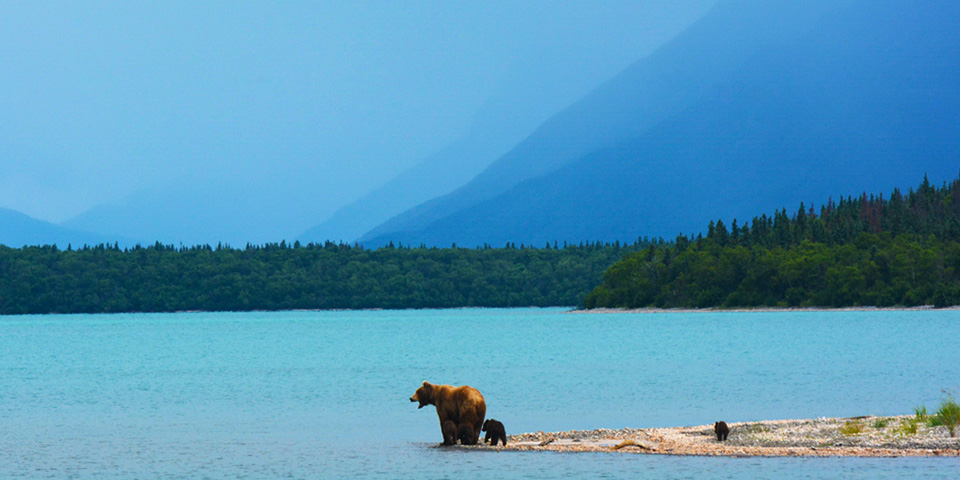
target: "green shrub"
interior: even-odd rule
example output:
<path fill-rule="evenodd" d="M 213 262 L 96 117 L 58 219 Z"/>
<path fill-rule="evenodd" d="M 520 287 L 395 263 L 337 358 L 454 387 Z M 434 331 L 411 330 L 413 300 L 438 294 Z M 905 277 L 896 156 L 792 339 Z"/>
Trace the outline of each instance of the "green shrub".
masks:
<path fill-rule="evenodd" d="M 890 421 L 890 419 L 888 418 L 881 417 L 876 419 L 872 425 L 873 428 L 877 429 L 881 429 L 886 427 Z"/>
<path fill-rule="evenodd" d="M 925 406 L 918 406 L 914 408 L 915 413 L 917 421 L 926 421 L 928 414 L 927 410 Z"/>
<path fill-rule="evenodd" d="M 750 425 L 745 425 L 739 428 L 745 430 L 746 433 L 751 434 L 757 434 L 767 432 L 771 430 L 762 424 L 758 423 Z"/>
<path fill-rule="evenodd" d="M 916 434 L 918 431 L 918 424 L 919 420 L 915 417 L 916 418 L 909 418 L 904 420 L 900 428 L 902 432 L 909 435 Z"/>
<path fill-rule="evenodd" d="M 951 437 L 956 437 L 956 428 L 960 420 L 960 404 L 952 395 L 948 394 L 946 398 L 942 400 L 939 408 L 934 416 L 938 424 L 946 426 L 950 433 Z"/>
<path fill-rule="evenodd" d="M 839 432 L 843 435 L 848 436 L 857 435 L 863 432 L 863 427 L 859 421 L 847 421 L 844 425 L 840 427 Z"/>

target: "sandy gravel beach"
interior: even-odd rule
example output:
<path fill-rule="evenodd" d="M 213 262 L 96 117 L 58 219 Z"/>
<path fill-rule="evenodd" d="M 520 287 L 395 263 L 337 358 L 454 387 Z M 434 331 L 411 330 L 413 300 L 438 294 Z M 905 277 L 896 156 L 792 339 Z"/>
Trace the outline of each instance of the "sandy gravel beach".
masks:
<path fill-rule="evenodd" d="M 801 420 L 779 420 L 755 422 L 729 423 L 731 430 L 727 441 L 721 443 L 717 441 L 712 425 L 665 428 L 631 429 L 525 433 L 508 436 L 508 447 L 497 447 L 507 451 L 606 452 L 645 454 L 727 456 L 850 456 L 873 457 L 928 456 L 960 456 L 960 437 L 951 437 L 945 426 L 931 427 L 911 415 L 888 417 L 824 418 Z M 463 448 L 493 448 L 488 446 Z"/>
<path fill-rule="evenodd" d="M 952 306 L 939 308 L 929 305 L 910 307 L 873 307 L 869 306 L 832 308 L 828 307 L 767 307 L 745 308 L 724 308 L 720 307 L 712 308 L 645 308 L 630 309 L 622 308 L 613 308 L 577 309 L 571 310 L 566 313 L 577 314 L 602 313 L 648 313 L 653 314 L 662 313 L 749 313 L 766 312 L 770 313 L 815 312 L 869 312 L 892 311 L 960 311 L 960 306 Z"/>

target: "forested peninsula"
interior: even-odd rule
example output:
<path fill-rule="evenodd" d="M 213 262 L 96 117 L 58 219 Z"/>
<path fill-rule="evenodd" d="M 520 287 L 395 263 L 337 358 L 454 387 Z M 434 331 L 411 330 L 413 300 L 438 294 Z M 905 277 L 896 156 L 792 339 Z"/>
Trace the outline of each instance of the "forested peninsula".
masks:
<path fill-rule="evenodd" d="M 600 280 L 604 271 L 625 254 L 637 251 L 652 242 L 638 240 L 634 245 L 595 243 L 575 245 L 546 245 L 540 248 L 510 243 L 501 248 L 438 248 L 390 246 L 373 250 L 341 243 L 249 245 L 243 248 L 201 246 L 181 247 L 160 244 L 126 249 L 105 245 L 62 250 L 54 246 L 12 248 L 0 246 L 0 314 L 156 312 L 189 311 L 247 311 L 256 310 L 558 306 L 576 306 Z"/>
<path fill-rule="evenodd" d="M 687 308 L 913 306 L 928 305 L 939 307 L 960 305 L 960 180 L 954 180 L 937 189 L 925 178 L 919 187 L 904 194 L 896 189 L 885 199 L 883 195 L 840 198 L 839 203 L 829 200 L 818 210 L 801 205 L 792 216 L 784 209 L 771 216 L 762 215 L 740 225 L 734 220 L 728 225 L 721 220 L 709 224 L 706 236 L 678 236 L 674 242 L 649 246 L 614 264 L 604 275 L 602 283 L 584 298 L 585 308 Z"/>

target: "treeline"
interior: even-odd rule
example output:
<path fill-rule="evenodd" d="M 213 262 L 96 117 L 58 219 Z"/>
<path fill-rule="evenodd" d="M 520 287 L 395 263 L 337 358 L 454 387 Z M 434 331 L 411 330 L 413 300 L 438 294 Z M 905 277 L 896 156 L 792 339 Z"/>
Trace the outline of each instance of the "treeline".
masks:
<path fill-rule="evenodd" d="M 175 247 L 161 244 L 127 249 L 104 245 L 63 250 L 52 246 L 15 248 L 0 247 L 0 314 L 63 313 L 162 312 L 191 310 L 228 311 L 307 309 L 414 308 L 544 306 L 571 306 L 579 304 L 586 293 L 599 281 L 603 271 L 627 253 L 636 251 L 651 242 L 639 241 L 632 245 L 597 243 L 536 248 L 509 244 L 503 248 L 415 248 L 391 246 L 374 250 L 330 242 L 308 245 L 280 243 L 238 249 L 221 246 Z"/>
<path fill-rule="evenodd" d="M 654 245 L 627 256 L 604 273 L 602 283 L 583 299 L 586 308 L 609 307 L 639 308 L 644 307 L 677 308 L 791 306 L 873 306 L 960 305 L 960 179 L 936 188 L 925 178 L 919 187 L 904 194 L 896 189 L 889 197 L 865 195 L 828 202 L 818 210 L 801 206 L 793 216 L 782 210 L 771 217 L 764 215 L 738 226 L 736 219 L 728 226 L 721 220 L 710 222 L 706 236 L 679 236 L 672 244 Z"/>

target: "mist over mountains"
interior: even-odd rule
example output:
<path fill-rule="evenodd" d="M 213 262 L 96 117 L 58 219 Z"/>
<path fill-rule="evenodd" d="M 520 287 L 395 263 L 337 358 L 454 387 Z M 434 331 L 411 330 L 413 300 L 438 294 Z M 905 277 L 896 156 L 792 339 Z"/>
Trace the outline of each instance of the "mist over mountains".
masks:
<path fill-rule="evenodd" d="M 104 244 L 112 245 L 117 242 L 126 245 L 130 241 L 124 238 L 102 235 L 70 229 L 36 219 L 10 209 L 0 208 L 0 226 L 2 226 L 2 238 L 0 238 L 0 244 L 13 248 L 36 245 L 56 245 L 62 248 Z"/>
<path fill-rule="evenodd" d="M 453 4 L 430 2 L 405 5 L 340 2 L 243 5 L 209 4 L 188 9 L 178 4 L 77 6 L 50 9 L 24 3 L 0 6 L 0 48 L 11 74 L 0 78 L 0 104 L 4 105 L 4 131 L 0 138 L 0 205 L 63 226 L 146 244 L 259 244 L 286 241 L 353 240 L 395 214 L 464 184 L 552 115 L 664 42 L 705 13 L 716 0 L 672 0 L 615 1 L 592 4 L 565 0 L 549 4 L 536 2 Z M 321 223 L 316 235 L 300 235 Z M 76 27 L 57 31 L 59 23 Z"/>
<path fill-rule="evenodd" d="M 467 132 L 458 139 L 383 185 L 338 210 L 327 220 L 300 235 L 299 239 L 304 242 L 332 240 L 354 241 L 373 228 L 408 209 L 438 196 L 444 195 L 465 184 L 527 136 L 551 115 L 593 88 L 600 79 L 598 74 L 566 75 L 572 68 L 584 68 L 584 60 L 564 54 L 555 53 L 548 57 L 544 56 L 528 59 L 492 98 L 483 104 L 476 114 Z M 600 65 L 590 69 L 598 72 L 605 70 Z"/>
<path fill-rule="evenodd" d="M 347 241 L 375 247 L 391 243 L 464 246 L 620 240 L 630 242 L 641 236 L 672 236 L 700 231 L 711 219 L 747 218 L 799 203 L 915 185 L 925 174 L 936 184 L 960 172 L 960 36 L 960 7 L 948 1 L 815 0 L 798 2 L 722 1 L 666 43 L 611 78 L 615 56 L 584 59 L 567 50 L 526 58 L 475 113 L 471 124 L 462 134 L 409 169 L 355 199 L 341 198 L 343 206 L 330 215 L 319 204 L 337 178 L 317 178 L 304 160 L 276 169 L 266 160 L 257 171 L 234 171 L 223 157 L 214 170 L 199 164 L 179 178 L 94 207 L 58 225 L 8 213 L 0 218 L 0 243 L 15 246 L 31 243 L 121 243 L 244 244 L 299 240 L 303 242 Z M 268 140 L 253 136 L 227 149 L 228 137 L 206 144 L 198 156 L 214 156 L 236 151 L 250 158 L 292 158 L 302 154 L 287 140 L 310 135 L 300 123 L 293 133 L 276 120 L 267 128 Z M 625 51 L 642 35 L 624 38 Z M 598 49 L 609 37 L 579 52 Z"/>
<path fill-rule="evenodd" d="M 369 232 L 360 240 L 371 247 L 389 242 L 446 246 L 515 243 L 541 244 L 554 241 L 632 240 L 640 236 L 672 236 L 698 231 L 711 219 L 751 216 L 830 196 L 877 192 L 914 184 L 927 173 L 935 183 L 954 176 L 960 169 L 960 33 L 960 6 L 950 2 L 757 2 L 724 2 L 659 51 L 631 67 L 549 121 L 464 187 L 403 213 Z"/>

